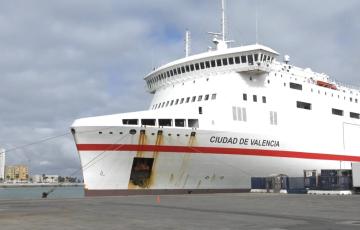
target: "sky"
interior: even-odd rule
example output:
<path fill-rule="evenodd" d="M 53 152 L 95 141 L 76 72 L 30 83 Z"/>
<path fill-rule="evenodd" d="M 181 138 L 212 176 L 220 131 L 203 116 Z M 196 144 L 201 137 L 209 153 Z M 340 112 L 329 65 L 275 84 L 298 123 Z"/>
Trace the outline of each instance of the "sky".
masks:
<path fill-rule="evenodd" d="M 30 174 L 52 174 L 81 176 L 80 161 L 72 137 L 69 133 L 72 122 L 78 118 L 134 111 L 147 109 L 153 95 L 146 93 L 144 78 L 152 69 L 173 60 L 184 57 L 184 35 L 186 28 L 191 31 L 191 50 L 193 54 L 205 52 L 211 44 L 211 38 L 207 32 L 220 32 L 220 0 L 154 0 L 150 1 L 138 0 L 61 0 L 0 0 L 0 147 L 7 150 L 6 164 L 29 164 Z M 360 77 L 356 68 L 360 65 L 360 0 L 227 0 L 227 38 L 235 41 L 231 46 L 248 45 L 257 42 L 272 48 L 280 53 L 279 60 L 286 54 L 290 55 L 292 64 L 301 67 L 328 74 L 332 78 L 348 84 L 360 85 Z M 45 139 L 60 136 L 49 140 Z"/>

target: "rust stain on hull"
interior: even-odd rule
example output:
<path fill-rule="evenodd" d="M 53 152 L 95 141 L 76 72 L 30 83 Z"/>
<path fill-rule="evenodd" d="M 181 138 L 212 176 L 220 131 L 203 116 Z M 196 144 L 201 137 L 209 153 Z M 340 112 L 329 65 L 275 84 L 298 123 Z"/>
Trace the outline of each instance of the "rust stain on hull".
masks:
<path fill-rule="evenodd" d="M 190 154 L 183 154 L 181 165 L 179 171 L 179 176 L 176 183 L 174 184 L 178 187 L 182 183 L 184 175 L 188 172 L 189 167 L 191 160 L 192 155 Z M 192 132 L 188 141 L 188 146 L 191 147 L 197 144 L 196 135 L 195 134 L 194 136 Z M 182 185 L 183 189 L 185 185 L 189 176 L 188 174 L 185 179 L 184 184 Z"/>
<path fill-rule="evenodd" d="M 149 179 L 149 187 L 146 188 L 148 188 L 155 183 L 156 179 L 156 172 L 158 159 L 159 155 L 159 151 L 154 151 L 153 154 L 153 158 L 154 160 L 152 169 L 150 178 Z M 162 130 L 158 130 L 155 143 L 155 146 L 161 146 L 163 144 L 163 140 L 164 136 L 163 137 L 163 132 Z"/>
<path fill-rule="evenodd" d="M 142 146 L 147 144 L 147 139 L 146 135 L 145 130 L 140 130 L 140 133 L 138 143 L 139 146 Z M 137 157 L 144 157 L 144 152 L 142 151 L 137 151 L 136 156 Z"/>

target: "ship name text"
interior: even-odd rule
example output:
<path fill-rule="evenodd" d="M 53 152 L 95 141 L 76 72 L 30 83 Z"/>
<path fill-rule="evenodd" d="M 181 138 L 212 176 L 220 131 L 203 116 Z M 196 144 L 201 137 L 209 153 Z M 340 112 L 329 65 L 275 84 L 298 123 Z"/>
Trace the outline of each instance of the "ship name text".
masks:
<path fill-rule="evenodd" d="M 210 139 L 210 143 L 228 144 L 250 146 L 272 147 L 280 147 L 280 143 L 278 140 L 258 139 L 246 138 L 240 137 L 242 138 L 234 137 L 227 137 L 215 136 L 211 136 Z"/>

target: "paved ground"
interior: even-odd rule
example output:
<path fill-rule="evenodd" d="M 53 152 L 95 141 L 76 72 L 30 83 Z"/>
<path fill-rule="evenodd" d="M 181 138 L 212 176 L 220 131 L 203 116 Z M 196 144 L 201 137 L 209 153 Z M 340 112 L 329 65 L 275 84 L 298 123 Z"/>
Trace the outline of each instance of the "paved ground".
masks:
<path fill-rule="evenodd" d="M 268 229 L 272 230 L 293 229 L 360 229 L 360 195 L 345 196 L 284 195 L 280 194 L 219 194 L 215 195 L 196 195 L 158 196 L 140 196 L 74 199 L 10 201 L 0 201 L 0 230 L 29 229 L 33 230 L 50 229 L 60 230 L 67 229 L 138 229 L 248 229 Z"/>

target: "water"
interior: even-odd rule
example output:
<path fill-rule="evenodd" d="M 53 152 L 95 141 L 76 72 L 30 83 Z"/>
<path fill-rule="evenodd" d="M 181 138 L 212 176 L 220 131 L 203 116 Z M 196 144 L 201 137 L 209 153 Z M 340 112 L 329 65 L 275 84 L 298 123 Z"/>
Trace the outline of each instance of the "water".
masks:
<path fill-rule="evenodd" d="M 0 200 L 4 200 L 4 199 L 8 200 L 31 199 L 41 199 L 42 197 L 42 193 L 45 192 L 50 192 L 48 191 L 52 189 L 52 187 L 18 187 L 14 188 L 0 188 Z M 48 195 L 47 199 L 68 198 L 80 198 L 84 197 L 84 190 L 83 186 L 79 186 L 75 187 L 55 187 L 55 190 Z"/>

